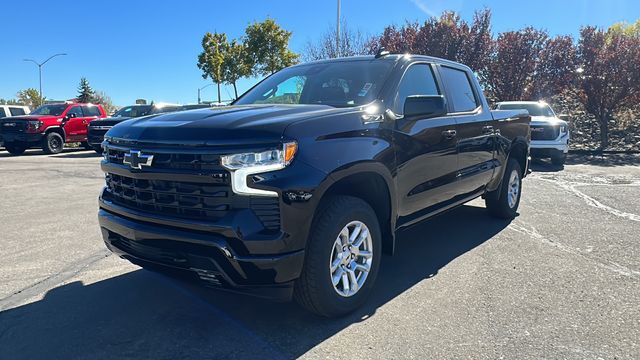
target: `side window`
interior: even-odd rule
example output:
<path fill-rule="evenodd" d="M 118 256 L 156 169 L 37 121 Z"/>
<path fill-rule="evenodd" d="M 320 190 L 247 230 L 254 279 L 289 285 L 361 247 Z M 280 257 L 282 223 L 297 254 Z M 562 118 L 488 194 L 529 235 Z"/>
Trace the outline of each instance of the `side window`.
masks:
<path fill-rule="evenodd" d="M 477 108 L 479 104 L 473 91 L 473 87 L 467 74 L 465 71 L 460 70 L 444 66 L 442 66 L 441 71 L 442 79 L 445 86 L 449 93 L 449 100 L 452 105 L 454 112 L 465 112 L 472 111 Z"/>
<path fill-rule="evenodd" d="M 3 107 L 0 107 L 0 118 L 4 117 L 8 116 L 7 115 Z"/>
<path fill-rule="evenodd" d="M 25 112 L 23 108 L 13 107 L 9 107 L 9 111 L 11 114 L 11 116 L 16 116 L 25 115 Z"/>
<path fill-rule="evenodd" d="M 84 116 L 80 106 L 74 106 L 68 110 L 67 115 L 74 114 L 77 116 L 75 117 L 82 117 Z"/>
<path fill-rule="evenodd" d="M 101 116 L 101 114 L 97 106 L 82 106 L 82 110 L 86 117 L 93 117 L 93 116 L 97 117 Z"/>
<path fill-rule="evenodd" d="M 395 101 L 395 112 L 401 114 L 403 113 L 404 103 L 407 97 L 414 95 L 440 95 L 430 64 L 415 64 L 415 65 L 411 65 L 404 75 L 399 86 Z"/>

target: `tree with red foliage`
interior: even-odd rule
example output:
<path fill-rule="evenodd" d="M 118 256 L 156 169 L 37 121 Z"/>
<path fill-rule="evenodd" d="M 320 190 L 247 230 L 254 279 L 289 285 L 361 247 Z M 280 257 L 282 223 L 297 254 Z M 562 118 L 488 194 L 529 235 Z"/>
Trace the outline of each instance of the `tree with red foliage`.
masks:
<path fill-rule="evenodd" d="M 588 112 L 595 116 L 599 123 L 600 131 L 600 149 L 605 150 L 609 144 L 609 124 L 614 113 L 626 107 L 631 107 L 638 98 L 640 90 L 640 36 L 628 32 L 620 31 L 613 27 L 606 31 L 593 27 L 586 27 L 581 29 L 577 55 L 578 61 L 583 71 L 580 83 L 581 100 Z"/>
<path fill-rule="evenodd" d="M 572 36 L 557 36 L 547 40 L 539 54 L 538 64 L 536 66 L 531 85 L 526 95 L 531 99 L 548 100 L 553 96 L 559 94 L 565 90 L 575 87 L 577 76 L 577 67 L 576 48 Z"/>

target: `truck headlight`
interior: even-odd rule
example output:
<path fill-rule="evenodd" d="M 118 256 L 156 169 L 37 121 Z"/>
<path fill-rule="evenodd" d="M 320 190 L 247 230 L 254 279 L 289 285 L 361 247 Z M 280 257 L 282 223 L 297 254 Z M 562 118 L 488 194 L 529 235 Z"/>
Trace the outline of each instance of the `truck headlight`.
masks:
<path fill-rule="evenodd" d="M 247 183 L 247 176 L 255 174 L 279 170 L 282 169 L 291 163 L 297 151 L 297 142 L 289 142 L 283 144 L 282 149 L 274 149 L 256 153 L 244 153 L 225 155 L 221 157 L 221 165 L 231 172 L 232 189 L 236 194 L 243 195 L 274 196 L 279 196 L 276 192 L 250 188 Z"/>
<path fill-rule="evenodd" d="M 42 121 L 38 120 L 28 120 L 27 123 L 27 132 L 37 132 L 40 127 L 43 126 L 44 123 Z"/>

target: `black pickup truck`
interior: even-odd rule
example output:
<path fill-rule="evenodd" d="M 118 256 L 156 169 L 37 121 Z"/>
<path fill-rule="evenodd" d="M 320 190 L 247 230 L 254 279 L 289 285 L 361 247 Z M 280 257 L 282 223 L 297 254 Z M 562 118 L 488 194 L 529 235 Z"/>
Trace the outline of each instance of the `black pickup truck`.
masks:
<path fill-rule="evenodd" d="M 432 57 L 382 54 L 374 56 L 337 59 L 303 64 L 284 69 L 263 80 L 228 107 L 194 110 L 139 118 L 116 125 L 106 135 L 101 166 L 106 175 L 106 186 L 99 199 L 99 220 L 105 243 L 114 253 L 146 268 L 194 279 L 206 285 L 275 299 L 295 299 L 304 307 L 322 316 L 338 316 L 358 308 L 372 292 L 383 253 L 393 254 L 397 231 L 478 197 L 484 197 L 489 214 L 502 218 L 514 218 L 519 204 L 523 176 L 527 174 L 530 141 L 529 116 L 525 111 L 491 111 L 472 71 L 464 65 Z"/>

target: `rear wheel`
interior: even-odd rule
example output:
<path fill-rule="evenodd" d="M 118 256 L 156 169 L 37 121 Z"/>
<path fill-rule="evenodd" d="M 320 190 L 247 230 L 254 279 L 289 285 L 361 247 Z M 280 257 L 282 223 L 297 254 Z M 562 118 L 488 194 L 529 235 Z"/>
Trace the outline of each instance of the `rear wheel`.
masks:
<path fill-rule="evenodd" d="M 55 132 L 50 132 L 44 137 L 42 148 L 45 153 L 50 154 L 56 154 L 62 152 L 64 147 L 64 141 L 63 137 L 59 134 Z"/>
<path fill-rule="evenodd" d="M 94 150 L 94 146 L 93 148 L 88 142 L 81 142 L 80 145 L 86 150 Z"/>
<path fill-rule="evenodd" d="M 485 197 L 485 202 L 487 209 L 492 216 L 504 219 L 512 219 L 516 217 L 521 195 L 522 181 L 520 164 L 514 158 L 509 158 L 503 177 L 498 189 L 487 193 Z"/>
<path fill-rule="evenodd" d="M 18 143 L 5 143 L 4 146 L 7 151 L 8 152 L 12 155 L 20 155 L 24 153 L 26 149 L 26 146 Z"/>
<path fill-rule="evenodd" d="M 101 146 L 92 146 L 92 148 L 97 154 L 101 155 L 103 154 L 103 150 Z"/>
<path fill-rule="evenodd" d="M 347 196 L 337 196 L 329 199 L 314 222 L 308 241 L 305 262 L 301 276 L 295 283 L 294 299 L 306 309 L 319 315 L 327 317 L 335 317 L 354 311 L 366 301 L 376 280 L 381 257 L 381 234 L 376 214 L 366 202 L 358 198 Z"/>

